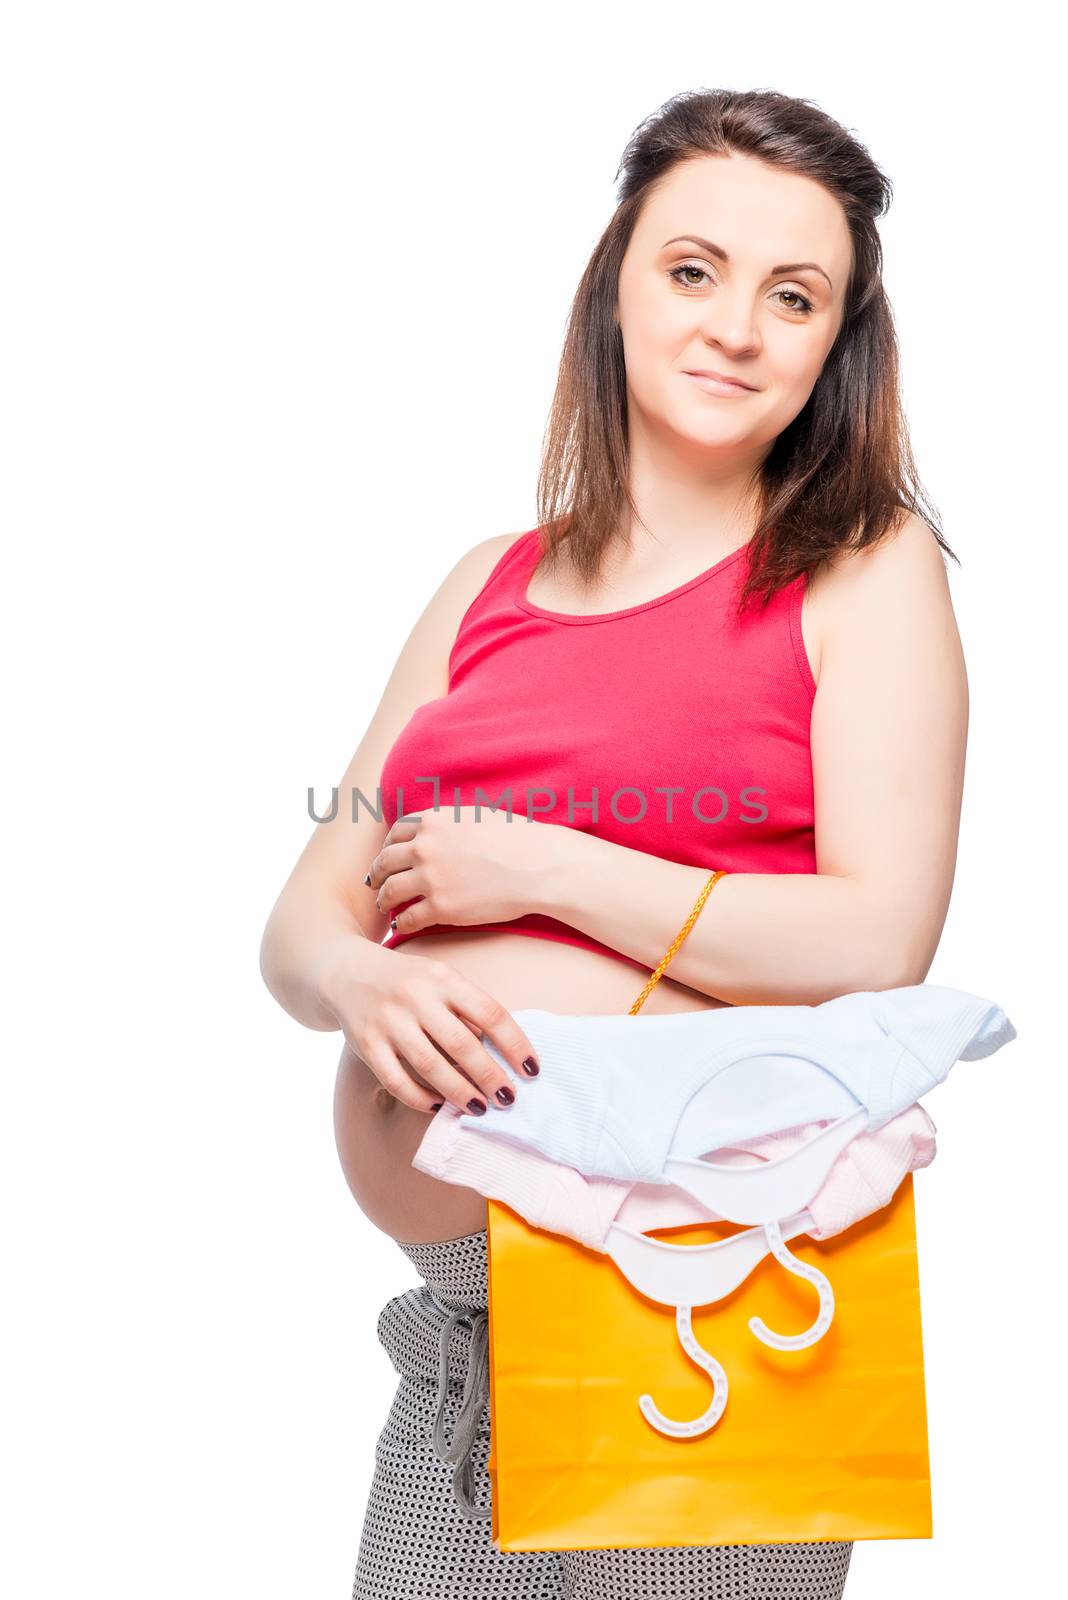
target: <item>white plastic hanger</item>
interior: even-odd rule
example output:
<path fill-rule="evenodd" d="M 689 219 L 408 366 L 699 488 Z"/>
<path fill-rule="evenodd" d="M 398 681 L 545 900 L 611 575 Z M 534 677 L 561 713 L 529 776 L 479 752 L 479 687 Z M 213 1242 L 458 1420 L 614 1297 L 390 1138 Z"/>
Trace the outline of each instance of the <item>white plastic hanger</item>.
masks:
<path fill-rule="evenodd" d="M 819 1297 L 819 1313 L 809 1328 L 796 1335 L 778 1335 L 758 1317 L 749 1318 L 750 1331 L 766 1345 L 781 1350 L 806 1349 L 824 1336 L 834 1317 L 834 1293 L 826 1274 L 794 1257 L 783 1241 L 812 1228 L 812 1218 L 804 1208 L 818 1194 L 840 1152 L 869 1125 L 870 1109 L 858 1104 L 856 1109 L 833 1122 L 784 1158 L 746 1166 L 668 1155 L 662 1177 L 699 1201 L 714 1218 L 757 1225 L 722 1240 L 698 1246 L 673 1245 L 614 1221 L 608 1228 L 603 1248 L 632 1285 L 651 1299 L 676 1308 L 676 1331 L 684 1352 L 713 1380 L 713 1400 L 700 1416 L 685 1422 L 666 1417 L 647 1392 L 639 1397 L 640 1411 L 659 1432 L 678 1438 L 698 1436 L 715 1426 L 726 1407 L 729 1386 L 724 1368 L 693 1336 L 691 1308 L 722 1299 L 744 1281 L 769 1250 L 785 1269 L 814 1283 Z M 752 1041 L 724 1062 L 692 1100 L 684 1115 L 706 1131 L 722 1088 L 715 1079 L 761 1051 L 782 1049 L 786 1055 L 803 1055 L 786 1042 L 769 1039 Z M 838 1077 L 823 1060 L 811 1063 Z"/>
<path fill-rule="evenodd" d="M 696 1341 L 691 1324 L 691 1307 L 723 1299 L 742 1283 L 769 1251 L 787 1270 L 812 1282 L 819 1295 L 819 1312 L 811 1327 L 797 1335 L 776 1334 L 758 1317 L 749 1318 L 750 1331 L 766 1345 L 785 1351 L 806 1348 L 822 1339 L 834 1316 L 834 1294 L 826 1274 L 794 1257 L 783 1241 L 811 1230 L 812 1217 L 804 1210 L 781 1224 L 774 1219 L 707 1245 L 678 1245 L 643 1234 L 617 1221 L 609 1225 L 603 1248 L 631 1284 L 650 1299 L 676 1308 L 676 1330 L 685 1353 L 713 1379 L 713 1398 L 703 1414 L 685 1423 L 669 1418 L 659 1410 L 649 1393 L 639 1396 L 639 1406 L 646 1419 L 662 1433 L 676 1437 L 693 1437 L 710 1430 L 718 1421 L 728 1400 L 728 1381 L 722 1365 Z M 741 1168 L 736 1174 L 760 1171 L 756 1168 Z"/>
<path fill-rule="evenodd" d="M 650 1298 L 676 1308 L 676 1332 L 687 1355 L 713 1378 L 713 1400 L 701 1417 L 685 1423 L 666 1418 L 647 1393 L 638 1399 L 643 1413 L 657 1430 L 680 1437 L 691 1437 L 714 1427 L 726 1403 L 728 1388 L 724 1368 L 693 1336 L 690 1315 L 692 1307 L 722 1299 L 739 1285 L 769 1251 L 787 1270 L 812 1282 L 819 1297 L 819 1312 L 810 1327 L 797 1335 L 778 1334 L 757 1317 L 750 1318 L 750 1330 L 767 1346 L 781 1350 L 801 1350 L 822 1339 L 833 1319 L 834 1294 L 826 1275 L 795 1257 L 785 1246 L 779 1219 L 788 1218 L 786 1238 L 812 1226 L 806 1212 L 799 1223 L 796 1215 L 818 1194 L 841 1151 L 868 1125 L 868 1108 L 861 1107 L 832 1123 L 785 1157 L 745 1167 L 699 1159 L 668 1157 L 664 1176 L 704 1205 L 715 1218 L 761 1225 L 706 1246 L 681 1246 L 658 1240 L 616 1222 L 609 1227 L 604 1248 L 634 1287 Z"/>

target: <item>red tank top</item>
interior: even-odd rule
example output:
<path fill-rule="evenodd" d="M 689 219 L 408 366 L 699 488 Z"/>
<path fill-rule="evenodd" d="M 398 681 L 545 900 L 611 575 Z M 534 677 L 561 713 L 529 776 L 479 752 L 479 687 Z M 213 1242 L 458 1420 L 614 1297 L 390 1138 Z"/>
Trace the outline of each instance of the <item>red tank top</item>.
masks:
<path fill-rule="evenodd" d="M 526 599 L 527 586 L 541 551 L 536 527 L 509 545 L 462 619 L 449 658 L 448 693 L 417 709 L 386 756 L 381 777 L 381 808 L 390 827 L 403 812 L 432 809 L 435 776 L 440 807 L 483 805 L 571 827 L 678 863 L 747 874 L 815 872 L 813 792 L 809 732 L 815 685 L 799 623 L 806 576 L 778 591 L 766 608 L 736 619 L 731 612 L 745 574 L 746 545 L 665 595 L 632 607 L 586 617 L 543 610 Z M 550 916 L 531 913 L 507 922 L 478 925 L 593 949 L 646 966 Z M 438 922 L 429 929 L 388 934 L 385 949 L 426 931 L 462 931 Z"/>

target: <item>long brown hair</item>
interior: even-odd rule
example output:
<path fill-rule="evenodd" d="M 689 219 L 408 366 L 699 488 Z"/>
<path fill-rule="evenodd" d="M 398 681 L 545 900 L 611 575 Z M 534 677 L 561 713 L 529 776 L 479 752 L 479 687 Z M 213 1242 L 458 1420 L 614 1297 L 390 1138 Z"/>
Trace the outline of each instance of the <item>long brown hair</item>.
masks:
<path fill-rule="evenodd" d="M 621 263 L 647 195 L 680 162 L 707 155 L 744 154 L 820 182 L 843 206 L 852 240 L 853 260 L 841 328 L 805 407 L 775 441 L 753 485 L 759 517 L 747 549 L 748 571 L 739 599 L 739 611 L 757 596 L 764 603 L 803 572 L 812 573 L 840 549 L 858 550 L 874 544 L 912 511 L 927 523 L 941 548 L 957 561 L 917 478 L 899 388 L 899 356 L 891 309 L 882 281 L 882 246 L 874 221 L 888 208 L 893 188 L 862 145 L 838 123 L 811 102 L 769 90 L 705 90 L 680 93 L 639 125 L 626 145 L 616 176 L 622 173 L 617 207 L 589 259 L 572 304 L 546 433 L 536 491 L 542 549 L 539 570 L 555 568 L 565 536 L 570 564 L 585 583 L 597 578 L 606 548 L 629 512 L 638 515 L 628 480 L 626 375 L 621 331 L 614 318 Z"/>

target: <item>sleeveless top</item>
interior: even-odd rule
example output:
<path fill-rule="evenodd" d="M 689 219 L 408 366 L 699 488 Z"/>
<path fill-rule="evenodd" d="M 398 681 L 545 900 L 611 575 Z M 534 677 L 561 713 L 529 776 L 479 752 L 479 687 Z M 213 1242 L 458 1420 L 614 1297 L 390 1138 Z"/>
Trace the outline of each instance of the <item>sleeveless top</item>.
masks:
<path fill-rule="evenodd" d="M 800 622 L 805 574 L 777 592 L 765 610 L 736 619 L 731 612 L 745 574 L 747 545 L 665 595 L 624 609 L 582 617 L 549 611 L 526 600 L 527 585 L 541 553 L 537 526 L 506 548 L 462 618 L 449 658 L 448 693 L 416 709 L 382 763 L 380 807 L 390 827 L 403 812 L 480 805 L 569 827 L 675 862 L 736 873 L 813 873 L 816 869 L 809 729 L 816 685 L 803 644 Z M 647 966 L 553 917 L 531 914 L 478 927 L 562 941 Z M 391 932 L 382 944 L 388 949 L 422 932 L 471 930 L 439 922 L 413 933 Z"/>

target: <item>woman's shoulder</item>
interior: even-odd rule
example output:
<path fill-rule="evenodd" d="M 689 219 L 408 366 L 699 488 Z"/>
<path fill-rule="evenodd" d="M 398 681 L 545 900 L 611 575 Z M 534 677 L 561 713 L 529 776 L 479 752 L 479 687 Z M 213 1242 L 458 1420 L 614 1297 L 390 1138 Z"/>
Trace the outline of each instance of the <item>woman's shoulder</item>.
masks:
<path fill-rule="evenodd" d="M 534 539 L 536 530 L 525 530 L 519 533 L 512 532 L 491 536 L 471 547 L 463 559 L 473 573 L 483 572 L 484 577 L 488 577 L 497 566 L 504 564 L 504 559 L 520 546 Z"/>
<path fill-rule="evenodd" d="M 509 533 L 491 536 L 470 547 L 454 564 L 442 586 L 448 589 L 458 622 L 462 620 L 498 572 L 508 567 L 520 547 L 535 536 L 530 529 L 520 533 Z"/>
<path fill-rule="evenodd" d="M 913 512 L 903 512 L 892 527 L 875 542 L 860 550 L 843 550 L 833 557 L 820 577 L 825 579 L 828 592 L 860 594 L 866 592 L 885 592 L 887 584 L 943 582 L 946 576 L 943 550 L 929 524 Z"/>
<path fill-rule="evenodd" d="M 874 649 L 880 639 L 890 647 L 922 628 L 945 626 L 952 620 L 952 605 L 943 551 L 928 523 L 910 511 L 876 542 L 860 550 L 845 550 L 832 557 L 807 583 L 802 615 L 803 637 L 818 685 L 824 664 L 835 649 L 839 655 L 864 646 Z"/>
<path fill-rule="evenodd" d="M 529 535 L 512 533 L 490 537 L 474 545 L 456 559 L 426 599 L 401 648 L 383 697 L 386 717 L 393 729 L 398 731 L 416 708 L 448 694 L 451 657 L 461 629 L 498 565 L 502 565 L 511 548 Z"/>
<path fill-rule="evenodd" d="M 531 531 L 490 536 L 471 546 L 455 560 L 440 584 L 428 610 L 434 614 L 436 629 L 445 640 L 450 651 L 476 602 L 490 586 L 498 571 L 505 569 L 519 546 L 532 537 Z"/>

